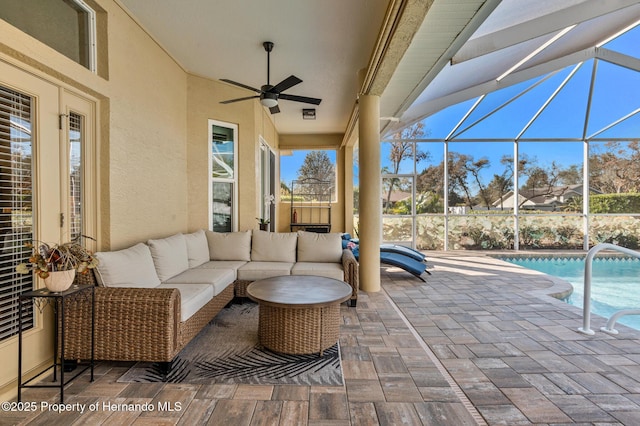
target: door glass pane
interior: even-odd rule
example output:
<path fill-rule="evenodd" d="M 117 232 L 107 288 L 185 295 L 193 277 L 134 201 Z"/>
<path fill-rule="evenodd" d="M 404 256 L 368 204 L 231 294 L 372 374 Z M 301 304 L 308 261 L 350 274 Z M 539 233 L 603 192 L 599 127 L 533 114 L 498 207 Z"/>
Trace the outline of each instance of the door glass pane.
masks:
<path fill-rule="evenodd" d="M 69 218 L 70 240 L 75 240 L 82 235 L 82 156 L 83 134 L 83 116 L 72 112 L 69 118 L 69 133 L 68 137 L 69 143 Z"/>
<path fill-rule="evenodd" d="M 24 244 L 33 240 L 32 193 L 32 150 L 33 146 L 32 133 L 32 102 L 31 97 L 0 86 L 0 341 L 18 333 L 18 297 L 22 292 L 33 290 L 33 274 L 18 274 L 14 268 L 20 263 L 26 263 L 30 255 L 30 251 Z M 27 304 L 28 313 L 23 314 L 23 327 L 31 328 L 33 324 L 33 313 L 31 305 Z"/>

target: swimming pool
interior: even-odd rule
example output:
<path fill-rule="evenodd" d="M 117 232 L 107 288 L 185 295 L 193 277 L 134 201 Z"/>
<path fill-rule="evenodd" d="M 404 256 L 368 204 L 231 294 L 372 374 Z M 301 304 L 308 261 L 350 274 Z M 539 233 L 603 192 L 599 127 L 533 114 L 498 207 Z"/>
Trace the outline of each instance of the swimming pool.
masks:
<path fill-rule="evenodd" d="M 592 313 L 608 318 L 619 309 L 640 308 L 640 260 L 624 257 L 600 257 L 594 259 L 592 270 Z M 584 284 L 584 256 L 580 257 L 501 257 L 502 260 L 558 277 L 571 283 L 574 288 L 574 293 L 565 301 L 574 306 L 583 308 Z M 622 318 L 618 322 L 634 328 L 640 330 L 640 316 L 627 316 Z"/>

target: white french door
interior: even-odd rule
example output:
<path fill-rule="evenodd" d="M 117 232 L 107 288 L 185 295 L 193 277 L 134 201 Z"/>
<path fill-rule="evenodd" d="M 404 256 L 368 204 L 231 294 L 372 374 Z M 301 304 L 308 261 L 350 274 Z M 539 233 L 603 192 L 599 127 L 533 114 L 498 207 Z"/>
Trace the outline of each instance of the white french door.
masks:
<path fill-rule="evenodd" d="M 21 275 L 14 270 L 17 264 L 26 262 L 31 251 L 24 244 L 32 241 L 54 243 L 68 241 L 81 234 L 95 236 L 97 230 L 94 167 L 88 166 L 95 163 L 95 104 L 32 74 L 0 61 L 0 359 L 15 359 L 15 342 L 18 329 L 18 295 L 41 285 L 31 274 Z M 43 333 L 51 334 L 51 326 L 44 323 L 38 310 L 30 308 L 22 328 L 27 330 L 25 345 L 44 356 L 52 347 L 42 345 Z M 0 387 L 9 380 L 15 380 L 15 371 L 8 367 L 0 376 Z M 88 246 L 95 250 L 95 245 L 92 241 Z"/>
<path fill-rule="evenodd" d="M 61 95 L 63 113 L 60 114 L 61 141 L 60 145 L 61 161 L 59 174 L 60 178 L 61 204 L 60 211 L 60 241 L 66 241 L 77 240 L 90 249 L 96 249 L 97 219 L 95 206 L 97 202 L 95 198 L 95 168 L 89 166 L 95 163 L 95 103 L 64 90 Z"/>

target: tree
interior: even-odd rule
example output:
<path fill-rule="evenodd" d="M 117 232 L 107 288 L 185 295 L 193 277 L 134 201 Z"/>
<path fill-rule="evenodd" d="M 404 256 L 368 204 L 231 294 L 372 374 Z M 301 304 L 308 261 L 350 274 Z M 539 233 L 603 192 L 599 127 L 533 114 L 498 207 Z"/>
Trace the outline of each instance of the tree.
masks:
<path fill-rule="evenodd" d="M 427 159 L 429 154 L 421 151 L 417 149 L 415 142 L 407 140 L 419 139 L 425 135 L 424 126 L 423 122 L 418 122 L 413 125 L 395 134 L 394 137 L 395 141 L 391 143 L 391 150 L 389 154 L 389 159 L 391 163 L 391 168 L 385 167 L 382 168 L 382 173 L 393 174 L 398 174 L 402 161 L 406 159 L 411 159 L 415 156 L 416 161 L 421 161 Z M 386 207 L 390 206 L 391 197 L 395 187 L 399 184 L 399 179 L 392 178 L 388 186 L 386 199 L 384 205 Z"/>
<path fill-rule="evenodd" d="M 535 166 L 530 167 L 527 171 L 528 178 L 526 182 L 521 188 L 529 191 L 528 197 L 531 198 L 541 196 L 548 196 L 550 195 L 561 196 L 568 190 L 570 185 L 579 184 L 582 180 L 581 173 L 577 165 L 572 165 L 566 168 L 561 168 L 554 160 L 548 167 Z M 527 197 L 522 198 L 521 206 L 527 201 Z"/>
<path fill-rule="evenodd" d="M 500 200 L 500 209 L 504 211 L 503 201 L 505 196 L 513 187 L 513 179 L 509 179 L 505 177 L 504 173 L 501 175 L 494 174 L 493 178 L 487 186 L 487 193 L 491 200 Z"/>
<path fill-rule="evenodd" d="M 467 205 L 472 209 L 474 203 L 469 182 L 467 180 L 467 176 L 468 172 L 467 163 L 473 162 L 473 157 L 468 155 L 455 152 L 449 152 L 448 159 L 449 187 L 449 191 L 456 194 L 459 197 L 465 200 Z M 450 198 L 449 205 L 455 205 Z M 462 192 L 462 196 L 458 195 Z"/>
<path fill-rule="evenodd" d="M 291 197 L 291 190 L 287 184 L 283 181 L 281 181 L 280 184 L 280 192 L 281 196 Z"/>
<path fill-rule="evenodd" d="M 640 143 L 636 140 L 627 143 L 617 141 L 607 142 L 604 146 L 604 151 L 598 154 L 597 150 L 598 144 L 592 144 L 593 148 L 589 161 L 590 173 L 590 188 L 595 189 L 602 193 L 621 193 L 640 192 L 640 184 L 637 177 L 640 175 Z"/>
<path fill-rule="evenodd" d="M 504 210 L 503 202 L 506 194 L 514 189 L 514 160 L 512 155 L 505 155 L 501 158 L 500 162 L 504 167 L 503 171 L 500 175 L 494 174 L 493 180 L 489 184 L 487 188 L 492 199 L 500 201 L 500 209 Z M 526 154 L 524 154 L 519 156 L 518 167 L 519 176 L 527 173 L 528 168 L 531 167 L 532 162 Z"/>
<path fill-rule="evenodd" d="M 333 188 L 335 184 L 335 167 L 325 150 L 315 150 L 309 152 L 306 156 L 302 164 L 297 173 L 297 180 L 311 182 L 309 181 L 321 182 L 320 184 L 308 185 L 302 185 L 298 188 L 293 188 L 296 193 L 301 193 L 327 195 Z"/>
<path fill-rule="evenodd" d="M 491 208 L 492 201 L 489 192 L 483 183 L 480 175 L 482 170 L 490 166 L 490 161 L 484 157 L 476 161 L 475 162 L 472 156 L 469 161 L 464 164 L 464 167 L 467 172 L 467 174 L 471 174 L 475 182 L 478 187 L 478 193 L 477 195 L 478 201 L 483 203 L 487 209 Z"/>

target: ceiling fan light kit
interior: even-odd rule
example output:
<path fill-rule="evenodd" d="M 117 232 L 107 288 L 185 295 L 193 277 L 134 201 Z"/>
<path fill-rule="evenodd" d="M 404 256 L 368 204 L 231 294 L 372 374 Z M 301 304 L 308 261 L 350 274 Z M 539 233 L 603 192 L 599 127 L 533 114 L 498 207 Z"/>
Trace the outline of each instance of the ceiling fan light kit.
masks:
<path fill-rule="evenodd" d="M 278 104 L 280 99 L 317 105 L 321 104 L 321 99 L 281 93 L 286 90 L 302 82 L 303 81 L 293 74 L 274 86 L 270 85 L 270 53 L 273 49 L 274 43 L 267 41 L 262 44 L 267 54 L 267 84 L 263 85 L 259 89 L 237 82 L 227 79 L 220 80 L 255 92 L 258 95 L 233 99 L 219 102 L 225 104 L 252 99 L 260 99 L 261 104 L 269 109 L 272 115 L 280 112 Z"/>
<path fill-rule="evenodd" d="M 278 105 L 278 101 L 276 95 L 268 92 L 266 92 L 260 101 L 263 106 L 270 108 L 274 107 Z"/>

